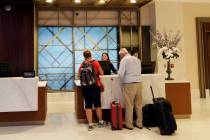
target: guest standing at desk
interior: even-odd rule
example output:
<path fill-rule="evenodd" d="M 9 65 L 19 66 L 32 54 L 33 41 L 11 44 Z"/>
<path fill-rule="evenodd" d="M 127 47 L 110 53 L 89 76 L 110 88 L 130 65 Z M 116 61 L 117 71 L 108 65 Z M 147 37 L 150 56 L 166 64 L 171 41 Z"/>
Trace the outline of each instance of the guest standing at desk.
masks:
<path fill-rule="evenodd" d="M 111 75 L 111 71 L 116 74 L 117 74 L 117 70 L 115 69 L 113 65 L 110 61 L 108 53 L 103 53 L 102 55 L 102 59 L 101 57 L 102 61 L 99 61 L 100 64 L 104 72 L 104 75 Z"/>
<path fill-rule="evenodd" d="M 92 110 L 93 104 L 96 109 L 96 114 L 98 118 L 99 122 L 98 123 L 98 127 L 104 127 L 105 125 L 103 120 L 102 119 L 102 115 L 101 102 L 100 97 L 101 99 L 100 91 L 101 93 L 99 86 L 100 86 L 100 82 L 99 75 L 103 75 L 103 71 L 98 62 L 98 61 L 93 60 L 92 57 L 91 53 L 89 50 L 85 50 L 83 53 L 83 55 L 85 59 L 81 65 L 80 66 L 78 73 L 78 77 L 80 78 L 83 96 L 85 101 L 85 110 L 87 119 L 89 124 L 88 125 L 88 130 L 90 131 L 94 129 L 94 126 L 92 122 Z M 91 70 L 91 74 L 89 73 Z M 89 80 L 88 78 L 89 76 Z"/>
<path fill-rule="evenodd" d="M 123 86 L 123 90 L 125 107 L 125 116 L 126 128 L 132 130 L 133 128 L 133 108 L 135 108 L 135 112 L 137 117 L 135 124 L 136 127 L 140 129 L 142 129 L 142 104 L 141 81 L 142 83 L 141 74 L 141 63 L 139 59 L 133 56 L 131 56 L 125 48 L 122 48 L 119 53 L 119 54 L 121 58 L 120 65 L 118 73 L 120 80 Z"/>

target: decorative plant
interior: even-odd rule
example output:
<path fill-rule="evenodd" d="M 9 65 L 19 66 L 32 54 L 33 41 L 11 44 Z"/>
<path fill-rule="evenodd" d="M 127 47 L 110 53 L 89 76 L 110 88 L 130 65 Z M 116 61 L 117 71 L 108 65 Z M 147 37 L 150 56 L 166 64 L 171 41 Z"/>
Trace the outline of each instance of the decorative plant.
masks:
<path fill-rule="evenodd" d="M 153 47 L 157 47 L 158 49 L 158 53 L 160 56 L 161 54 L 163 58 L 168 60 L 172 58 L 178 58 L 179 56 L 180 50 L 181 49 L 177 47 L 177 46 L 180 41 L 182 37 L 182 34 L 181 36 L 180 31 L 177 31 L 175 34 L 171 31 L 167 33 L 165 30 L 162 34 L 161 32 L 157 30 L 155 34 L 151 32 L 150 33 L 152 36 L 153 41 L 152 44 Z"/>
<path fill-rule="evenodd" d="M 171 31 L 168 32 L 168 34 L 165 30 L 161 35 L 161 32 L 157 30 L 155 34 L 151 32 L 150 32 L 152 36 L 153 41 L 152 44 L 153 47 L 157 47 L 158 48 L 158 52 L 159 56 L 162 55 L 163 59 L 166 59 L 167 61 L 167 68 L 166 73 L 167 71 L 168 77 L 167 76 L 166 80 L 172 80 L 174 79 L 170 77 L 171 72 L 172 73 L 171 69 L 172 67 L 170 63 L 170 59 L 174 58 L 178 58 L 179 56 L 180 50 L 177 46 L 180 41 L 182 37 L 182 34 L 181 36 L 180 31 L 178 31 L 175 33 L 174 33 Z"/>

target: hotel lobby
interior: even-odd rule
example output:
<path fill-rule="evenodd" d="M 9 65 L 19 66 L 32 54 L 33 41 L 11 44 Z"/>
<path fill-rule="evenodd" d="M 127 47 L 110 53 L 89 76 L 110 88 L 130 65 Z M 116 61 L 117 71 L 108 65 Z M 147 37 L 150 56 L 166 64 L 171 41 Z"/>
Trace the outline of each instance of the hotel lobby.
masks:
<path fill-rule="evenodd" d="M 136 138 L 147 140 L 174 140 L 197 139 L 207 140 L 210 136 L 210 88 L 208 52 L 210 43 L 210 0 L 204 0 L 21 0 L 17 1 L 9 0 L 1 0 L 0 5 L 0 108 L 0 140 L 18 139 L 22 140 L 45 139 L 59 140 L 74 139 L 84 140 L 105 139 L 120 139 L 124 140 Z M 102 128 L 96 127 L 93 131 L 88 131 L 80 82 L 78 78 L 78 71 L 80 64 L 84 61 L 83 52 L 86 48 L 91 51 L 93 59 L 102 62 L 102 55 L 105 51 L 109 56 L 110 61 L 118 71 L 120 64 L 119 50 L 125 47 L 132 55 L 134 51 L 141 61 L 142 95 L 142 106 L 153 102 L 150 87 L 151 85 L 156 97 L 163 97 L 171 103 L 172 111 L 177 123 L 177 130 L 171 135 L 160 135 L 159 127 L 145 127 L 141 129 L 135 128 L 131 130 L 125 129 L 112 131 L 110 121 Z M 110 102 L 118 100 L 124 106 L 124 100 L 122 88 L 117 74 L 99 76 L 105 89 L 101 94 L 101 104 L 105 118 L 111 115 L 105 111 L 110 110 Z M 172 40 L 175 53 L 169 54 L 165 51 L 164 44 L 160 45 L 159 40 L 164 39 Z"/>

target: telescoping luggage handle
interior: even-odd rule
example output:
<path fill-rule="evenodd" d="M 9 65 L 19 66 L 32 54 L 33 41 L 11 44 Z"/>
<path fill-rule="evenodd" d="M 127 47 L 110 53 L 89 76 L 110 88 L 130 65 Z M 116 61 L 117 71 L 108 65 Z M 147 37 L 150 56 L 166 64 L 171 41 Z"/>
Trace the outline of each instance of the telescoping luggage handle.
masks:
<path fill-rule="evenodd" d="M 154 101 L 154 95 L 153 90 L 151 85 L 150 87 L 153 98 Z"/>
<path fill-rule="evenodd" d="M 113 99 L 114 98 L 112 92 L 112 88 L 113 82 L 114 80 L 112 76 L 110 80 L 111 80 L 110 84 L 111 82 L 111 88 L 110 86 L 111 90 L 111 98 Z M 113 101 L 112 99 L 112 103 L 115 102 L 113 103 L 117 104 L 121 103 L 121 99 L 119 95 L 118 98 L 118 99 Z"/>

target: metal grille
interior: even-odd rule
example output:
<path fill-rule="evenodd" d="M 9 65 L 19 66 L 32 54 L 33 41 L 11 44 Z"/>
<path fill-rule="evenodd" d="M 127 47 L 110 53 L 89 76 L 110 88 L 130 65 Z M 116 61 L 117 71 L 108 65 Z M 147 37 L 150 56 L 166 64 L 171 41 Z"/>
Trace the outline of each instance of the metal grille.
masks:
<path fill-rule="evenodd" d="M 84 49 L 88 49 L 91 50 L 93 59 L 97 60 L 101 60 L 101 56 L 103 52 L 107 52 L 109 55 L 111 61 L 115 67 L 116 69 L 117 67 L 118 58 L 117 51 L 119 47 L 119 46 L 117 42 L 117 37 L 118 31 L 116 27 L 75 27 L 73 31 L 75 36 L 75 75 L 77 75 L 79 67 L 83 60 L 83 51 Z"/>
<path fill-rule="evenodd" d="M 71 90 L 73 87 L 73 60 L 72 39 L 72 28 L 68 27 L 40 27 L 39 30 L 39 47 L 38 58 L 39 76 L 40 80 L 44 80 L 48 81 L 48 86 L 50 90 Z"/>
<path fill-rule="evenodd" d="M 83 51 L 85 48 L 91 50 L 93 58 L 97 60 L 101 60 L 101 54 L 104 52 L 108 52 L 111 61 L 117 69 L 117 64 L 118 60 L 117 53 L 119 46 L 117 42 L 118 31 L 117 27 L 39 27 L 39 34 L 38 36 L 39 40 L 38 63 L 39 71 L 39 76 L 40 80 L 44 80 L 48 81 L 48 86 L 50 90 L 73 90 L 73 83 L 74 77 L 78 77 L 77 76 L 78 69 L 83 60 Z"/>

